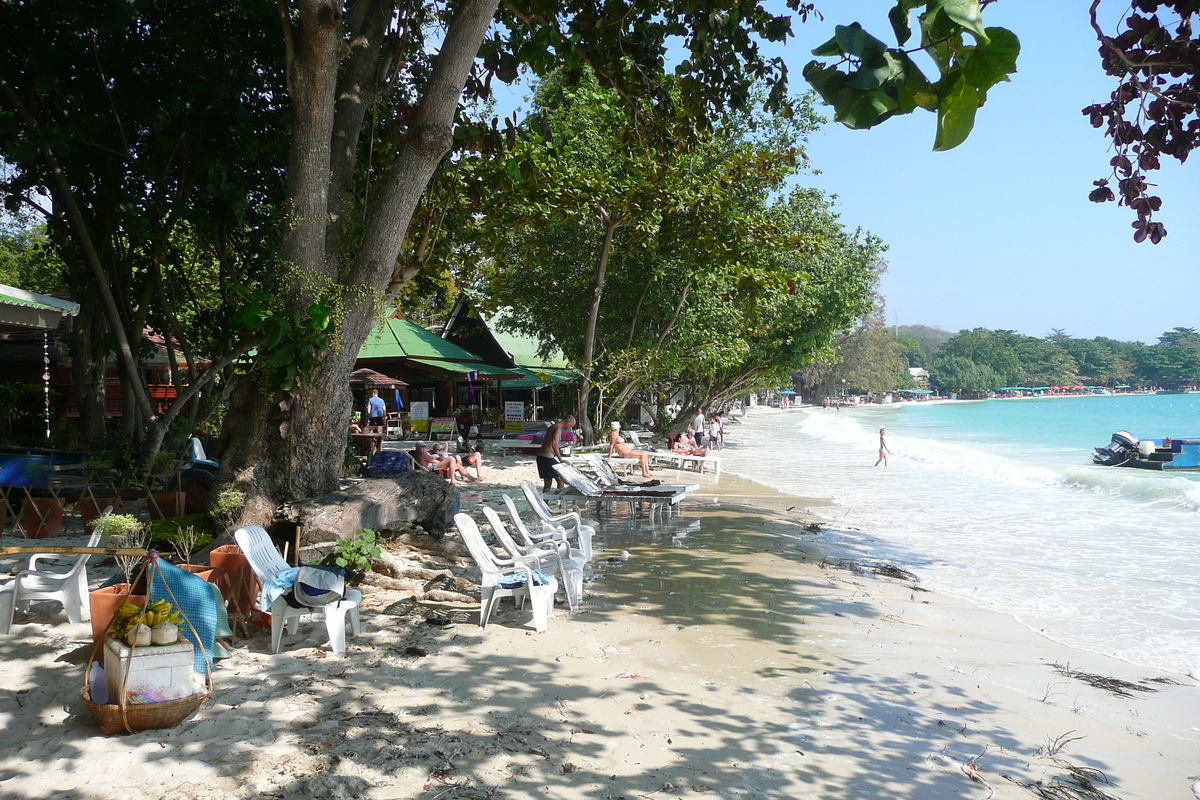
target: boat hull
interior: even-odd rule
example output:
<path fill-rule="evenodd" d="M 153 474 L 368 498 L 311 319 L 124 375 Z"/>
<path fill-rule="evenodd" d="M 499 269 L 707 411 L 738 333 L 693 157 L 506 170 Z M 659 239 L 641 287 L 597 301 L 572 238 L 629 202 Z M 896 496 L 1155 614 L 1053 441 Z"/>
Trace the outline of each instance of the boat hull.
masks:
<path fill-rule="evenodd" d="M 1185 437 L 1154 439 L 1139 439 L 1123 430 L 1113 435 L 1112 440 L 1107 446 L 1095 448 L 1093 455 L 1093 463 L 1104 466 L 1124 467 L 1155 471 L 1167 471 L 1200 472 L 1200 437 Z"/>

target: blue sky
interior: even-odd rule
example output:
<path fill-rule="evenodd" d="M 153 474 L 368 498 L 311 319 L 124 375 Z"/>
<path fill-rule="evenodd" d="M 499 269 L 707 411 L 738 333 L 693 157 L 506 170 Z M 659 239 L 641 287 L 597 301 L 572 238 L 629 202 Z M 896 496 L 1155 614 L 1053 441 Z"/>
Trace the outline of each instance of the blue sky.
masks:
<path fill-rule="evenodd" d="M 1092 181 L 1108 174 L 1109 144 L 1079 112 L 1084 106 L 1107 99 L 1114 83 L 1102 72 L 1087 14 L 1088 0 L 1001 0 L 985 11 L 985 23 L 1010 28 L 1021 38 L 1023 50 L 1013 82 L 993 88 L 968 141 L 948 154 L 931 152 L 936 117 L 924 111 L 896 118 L 870 131 L 853 131 L 832 123 L 814 135 L 807 150 L 818 173 L 800 180 L 837 196 L 844 224 L 872 231 L 888 243 L 888 271 L 881 281 L 890 323 L 932 325 L 952 331 L 974 327 L 1003 328 L 1041 337 L 1058 327 L 1077 337 L 1105 336 L 1150 342 L 1174 326 L 1200 327 L 1200 234 L 1200 190 L 1196 160 L 1181 166 L 1166 162 L 1156 181 L 1165 206 L 1158 216 L 1170 233 L 1159 246 L 1132 242 L 1132 213 L 1111 203 L 1097 206 L 1086 199 Z M 817 0 L 826 19 L 793 26 L 797 36 L 782 50 L 797 89 L 804 88 L 800 70 L 811 59 L 810 50 L 830 37 L 835 25 L 858 21 L 878 38 L 894 42 L 885 14 L 895 0 Z M 1122 0 L 1105 0 L 1114 12 Z"/>
<path fill-rule="evenodd" d="M 1093 180 L 1106 175 L 1111 154 L 1107 142 L 1079 112 L 1087 105 L 1107 98 L 1114 83 L 1102 72 L 1084 0 L 1002 0 L 985 11 L 985 23 L 1010 28 L 1022 39 L 1022 54 L 1013 81 L 993 88 L 968 141 L 948 154 L 931 152 L 935 118 L 928 112 L 895 119 L 866 133 L 831 124 L 813 137 L 808 153 L 822 173 L 806 181 L 839 197 L 844 223 L 872 230 L 889 244 L 889 269 L 882 282 L 890 323 L 935 325 L 952 331 L 970 327 L 1005 328 L 1040 337 L 1059 327 L 1078 337 L 1102 336 L 1149 341 L 1172 326 L 1200 326 L 1200 249 L 1196 224 L 1200 217 L 1197 162 L 1165 164 L 1156 181 L 1165 206 L 1158 217 L 1170 233 L 1159 246 L 1133 243 L 1130 210 L 1086 201 Z M 885 14 L 892 3 L 878 0 L 843 0 L 819 4 L 826 21 L 796 27 L 797 38 L 786 50 L 795 75 L 808 59 L 806 52 L 832 34 L 833 25 L 859 21 L 880 38 L 891 41 Z"/>

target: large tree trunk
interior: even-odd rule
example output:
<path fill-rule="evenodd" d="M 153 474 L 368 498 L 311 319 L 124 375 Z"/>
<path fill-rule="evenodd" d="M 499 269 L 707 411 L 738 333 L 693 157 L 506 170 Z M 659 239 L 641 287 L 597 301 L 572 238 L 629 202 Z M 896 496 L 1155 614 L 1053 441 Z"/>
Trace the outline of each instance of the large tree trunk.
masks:
<path fill-rule="evenodd" d="M 611 251 L 613 237 L 618 224 L 605 218 L 605 232 L 597 262 L 597 272 L 593 290 L 593 296 L 585 331 L 585 337 L 583 345 L 583 362 L 581 366 L 581 377 L 577 403 L 579 419 L 584 435 L 584 443 L 590 445 L 594 440 L 594 430 L 588 409 L 588 399 L 592 386 L 591 381 L 595 349 L 596 333 L 606 278 L 607 264 Z"/>
<path fill-rule="evenodd" d="M 107 360 L 101 342 L 103 331 L 103 318 L 91 303 L 81 305 L 80 312 L 72 322 L 69 344 L 72 366 L 72 378 L 75 385 L 77 410 L 79 414 L 81 439 L 91 448 L 102 444 L 105 436 L 106 375 Z"/>
<path fill-rule="evenodd" d="M 454 115 L 475 58 L 499 0 L 466 0 L 447 32 L 407 135 L 394 159 L 394 165 L 355 252 L 330 252 L 327 247 L 341 247 L 340 227 L 345 221 L 346 177 L 354 162 L 346 157 L 355 147 L 364 116 L 357 100 L 337 109 L 339 58 L 350 59 L 341 90 L 370 94 L 369 80 L 355 68 L 356 48 L 367 41 L 383 42 L 384 36 L 357 35 L 371 25 L 385 25 L 390 16 L 375 9 L 348 22 L 355 30 L 355 43 L 347 54 L 335 47 L 343 35 L 342 3 L 338 0 L 302 0 L 297 22 L 284 18 L 295 126 L 290 150 L 286 208 L 292 210 L 281 240 L 281 255 L 294 274 L 294 290 L 288 298 L 290 308 L 303 314 L 314 294 L 327 285 L 344 310 L 334 338 L 293 393 L 288 436 L 280 435 L 279 402 L 285 397 L 270 385 L 270 370 L 261 362 L 232 396 L 220 446 L 223 479 L 237 484 L 248 496 L 243 522 L 267 522 L 281 502 L 324 494 L 338 489 L 352 399 L 347 379 L 392 280 L 413 213 L 433 173 L 452 144 Z"/>

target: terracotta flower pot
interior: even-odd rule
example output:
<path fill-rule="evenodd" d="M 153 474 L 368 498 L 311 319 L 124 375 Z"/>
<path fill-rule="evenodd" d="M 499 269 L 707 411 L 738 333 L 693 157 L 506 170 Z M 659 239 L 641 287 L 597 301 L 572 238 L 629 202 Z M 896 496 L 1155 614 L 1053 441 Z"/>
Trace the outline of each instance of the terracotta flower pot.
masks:
<path fill-rule="evenodd" d="M 90 496 L 83 497 L 79 503 L 79 508 L 84 527 L 90 534 L 92 521 L 101 515 L 106 508 L 112 506 L 114 515 L 120 513 L 122 505 L 122 499 L 120 495 L 98 496 L 94 498 Z"/>
<path fill-rule="evenodd" d="M 59 498 L 27 498 L 24 503 L 23 512 L 25 534 L 27 538 L 54 538 L 61 532 L 64 509 L 64 501 Z"/>
<path fill-rule="evenodd" d="M 186 492 L 178 492 L 172 491 L 151 493 L 147 496 L 149 512 L 152 520 L 177 517 L 184 515 L 186 504 Z"/>
<path fill-rule="evenodd" d="M 134 594 L 124 597 L 130 586 L 123 583 L 101 588 L 89 593 L 89 599 L 93 637 L 93 642 L 100 642 L 109 623 L 118 608 L 125 602 L 129 602 L 144 608 L 147 596 Z"/>
<path fill-rule="evenodd" d="M 228 610 L 231 616 L 244 617 L 252 606 L 257 584 L 246 557 L 237 545 L 225 545 L 212 549 L 209 554 L 210 564 L 223 570 L 224 576 L 219 585 L 226 600 Z"/>

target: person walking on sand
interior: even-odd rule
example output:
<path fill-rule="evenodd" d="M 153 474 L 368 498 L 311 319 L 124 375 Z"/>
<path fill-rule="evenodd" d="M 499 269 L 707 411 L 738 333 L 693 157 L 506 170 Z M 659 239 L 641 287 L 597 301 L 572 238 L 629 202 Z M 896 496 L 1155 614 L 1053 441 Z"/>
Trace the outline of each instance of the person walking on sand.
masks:
<path fill-rule="evenodd" d="M 697 446 L 704 446 L 705 420 L 704 413 L 700 407 L 696 407 L 692 422 L 692 426 Z"/>
<path fill-rule="evenodd" d="M 886 428 L 881 428 L 879 432 L 880 437 L 879 442 L 879 457 L 874 466 L 878 467 L 882 463 L 886 468 L 888 465 L 888 455 L 890 452 L 886 442 Z"/>
<path fill-rule="evenodd" d="M 561 489 L 565 488 L 565 482 L 562 478 L 554 469 L 554 465 L 561 460 L 561 453 L 559 447 L 563 428 L 572 429 L 576 421 L 572 414 L 567 416 L 550 426 L 546 432 L 536 457 L 538 473 L 543 480 L 543 493 L 549 492 L 553 483 L 557 482 L 557 488 Z"/>
<path fill-rule="evenodd" d="M 385 401 L 380 397 L 377 389 L 372 389 L 367 403 L 368 417 L 368 425 L 372 427 L 383 427 L 385 422 L 386 408 Z"/>

